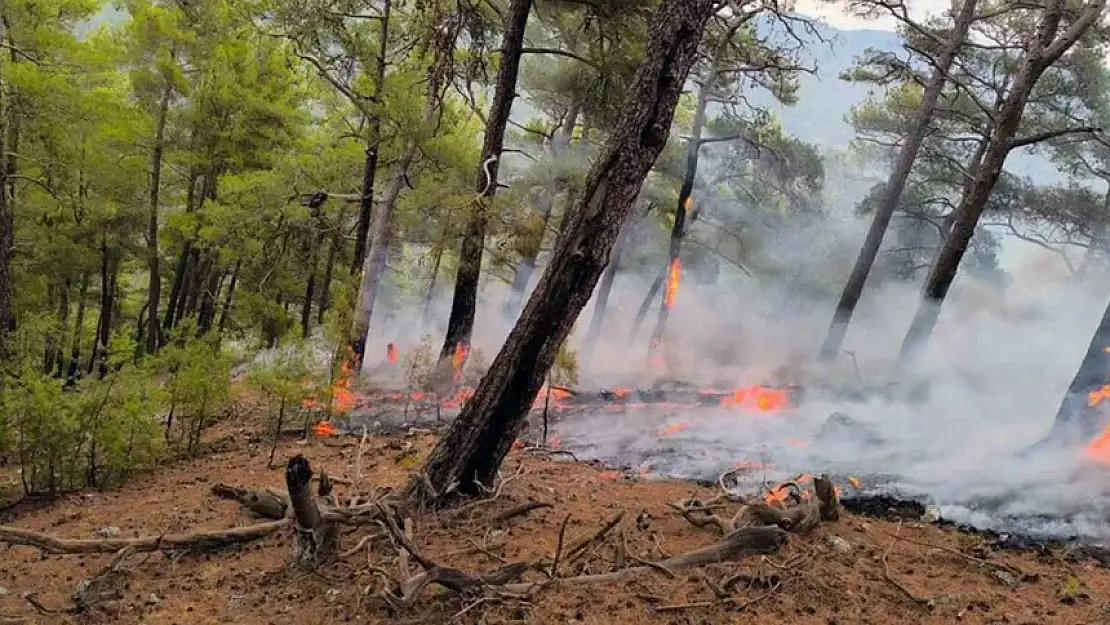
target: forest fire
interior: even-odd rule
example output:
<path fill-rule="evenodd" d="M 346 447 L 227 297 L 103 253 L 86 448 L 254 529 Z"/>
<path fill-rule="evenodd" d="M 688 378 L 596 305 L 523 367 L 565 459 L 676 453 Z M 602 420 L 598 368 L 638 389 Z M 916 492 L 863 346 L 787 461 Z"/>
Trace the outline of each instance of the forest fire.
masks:
<path fill-rule="evenodd" d="M 330 388 L 324 401 L 317 396 L 305 399 L 301 405 L 306 409 L 314 409 L 329 410 L 334 413 L 343 414 L 348 413 L 362 403 L 365 397 L 351 390 L 350 385 L 351 364 L 345 359 L 337 378 Z"/>
<path fill-rule="evenodd" d="M 1089 443 L 1084 451 L 1084 458 L 1090 461 L 1105 465 L 1110 466 L 1110 424 L 1106 429 Z M 1106 384 L 1088 393 L 1088 407 L 1094 408 L 1102 404 L 1104 400 L 1110 398 L 1110 384 Z"/>
<path fill-rule="evenodd" d="M 338 429 L 329 421 L 320 421 L 315 424 L 313 428 L 313 435 L 319 438 L 323 438 L 336 436 L 338 433 Z"/>
<path fill-rule="evenodd" d="M 452 362 L 452 369 L 455 382 L 460 383 L 463 378 L 463 368 L 469 354 L 469 345 L 461 342 L 456 345 Z"/>
<path fill-rule="evenodd" d="M 665 287 L 663 305 L 668 309 L 673 309 L 674 303 L 676 299 L 681 279 L 681 266 L 680 259 L 677 257 L 671 260 L 668 269 Z"/>
<path fill-rule="evenodd" d="M 387 346 L 386 353 L 386 359 L 389 364 L 396 364 L 398 360 L 398 351 L 394 343 L 390 342 Z"/>

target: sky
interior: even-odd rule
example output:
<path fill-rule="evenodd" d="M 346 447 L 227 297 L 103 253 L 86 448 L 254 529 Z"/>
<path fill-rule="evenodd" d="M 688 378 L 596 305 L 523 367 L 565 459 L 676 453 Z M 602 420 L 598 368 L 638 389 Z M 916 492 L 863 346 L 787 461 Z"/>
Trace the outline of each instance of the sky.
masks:
<path fill-rule="evenodd" d="M 823 19 L 832 26 L 842 30 L 858 30 L 862 29 L 892 31 L 896 30 L 896 23 L 893 18 L 887 17 L 876 19 L 858 17 L 845 10 L 845 3 L 833 3 L 822 0 L 798 0 L 795 6 L 796 13 Z M 905 0 L 912 18 L 919 20 L 942 13 L 951 3 L 944 0 Z"/>

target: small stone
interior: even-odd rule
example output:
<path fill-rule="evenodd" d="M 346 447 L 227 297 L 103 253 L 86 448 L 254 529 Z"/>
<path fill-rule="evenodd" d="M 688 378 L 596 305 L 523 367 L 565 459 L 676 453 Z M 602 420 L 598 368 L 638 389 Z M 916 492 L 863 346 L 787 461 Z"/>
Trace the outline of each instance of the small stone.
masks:
<path fill-rule="evenodd" d="M 938 523 L 941 519 L 941 514 L 940 509 L 934 506 L 928 506 L 921 517 L 921 521 L 927 523 Z"/>
<path fill-rule="evenodd" d="M 6 588 L 4 587 L 0 587 L 0 597 L 4 597 L 9 595 L 10 591 Z"/>
<path fill-rule="evenodd" d="M 1007 586 L 1014 587 L 1018 585 L 1020 581 L 1016 576 L 1006 571 L 1000 570 L 993 571 L 993 577 L 1000 582 Z"/>
<path fill-rule="evenodd" d="M 146 604 L 152 606 L 159 604 L 161 600 L 156 594 L 150 593 L 146 600 Z"/>
<path fill-rule="evenodd" d="M 114 538 L 118 537 L 121 533 L 120 528 L 113 526 L 109 526 L 107 527 L 103 527 L 96 530 L 95 533 L 99 536 L 103 538 Z"/>
<path fill-rule="evenodd" d="M 340 590 L 332 588 L 326 591 L 325 596 L 325 601 L 328 603 L 334 603 L 338 599 L 340 595 Z"/>
<path fill-rule="evenodd" d="M 245 600 L 245 596 L 239 595 L 232 595 L 228 601 L 228 607 L 230 611 L 233 611 L 239 609 L 243 606 Z"/>
<path fill-rule="evenodd" d="M 844 539 L 838 536 L 829 536 L 827 540 L 829 546 L 834 553 L 841 554 L 849 554 L 852 550 L 852 545 Z"/>

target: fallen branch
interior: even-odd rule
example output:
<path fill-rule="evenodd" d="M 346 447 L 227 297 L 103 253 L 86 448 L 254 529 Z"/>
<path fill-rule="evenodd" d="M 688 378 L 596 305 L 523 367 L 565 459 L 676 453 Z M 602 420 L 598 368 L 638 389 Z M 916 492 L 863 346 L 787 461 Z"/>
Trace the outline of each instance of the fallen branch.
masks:
<path fill-rule="evenodd" d="M 775 583 L 768 591 L 750 599 L 744 599 L 737 597 L 727 597 L 710 601 L 704 601 L 658 606 L 654 608 L 655 612 L 669 612 L 695 608 L 710 607 L 717 605 L 730 605 L 735 606 L 734 610 L 741 611 L 771 596 L 777 592 L 781 586 L 782 581 Z"/>
<path fill-rule="evenodd" d="M 220 483 L 213 486 L 211 490 L 214 495 L 221 498 L 235 501 L 253 515 L 261 518 L 280 519 L 285 518 L 289 507 L 288 494 L 271 489 L 263 490 L 251 490 L 241 487 Z"/>
<path fill-rule="evenodd" d="M 1019 577 L 1020 579 L 1028 581 L 1029 575 L 1019 569 L 1002 563 L 998 563 L 972 556 L 955 549 L 905 537 L 882 532 L 886 536 L 921 546 L 930 548 L 954 555 L 958 556 L 970 562 L 1008 572 Z"/>
<path fill-rule="evenodd" d="M 153 537 L 101 539 L 72 539 L 60 538 L 32 530 L 0 525 L 0 542 L 30 546 L 52 553 L 77 554 L 100 553 L 114 553 L 129 547 L 134 553 L 157 551 L 204 551 L 254 541 L 291 526 L 291 520 L 284 519 L 245 527 L 194 533 Z"/>
<path fill-rule="evenodd" d="M 894 578 L 889 569 L 888 558 L 889 553 L 899 539 L 898 533 L 902 527 L 900 522 L 891 542 L 882 554 L 881 561 L 884 571 L 884 577 L 886 581 L 899 590 L 902 594 L 915 603 L 925 606 L 931 606 L 933 602 L 925 598 L 919 597 Z"/>
<path fill-rule="evenodd" d="M 517 517 L 522 516 L 534 510 L 546 508 L 553 508 L 552 504 L 543 502 L 533 501 L 529 501 L 508 510 L 498 515 L 494 518 L 494 522 L 501 523 Z"/>

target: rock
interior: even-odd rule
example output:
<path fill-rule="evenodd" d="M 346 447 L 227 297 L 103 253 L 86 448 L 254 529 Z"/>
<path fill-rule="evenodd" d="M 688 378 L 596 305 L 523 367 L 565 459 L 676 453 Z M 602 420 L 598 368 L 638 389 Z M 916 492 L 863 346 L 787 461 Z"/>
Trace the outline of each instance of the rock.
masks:
<path fill-rule="evenodd" d="M 934 506 L 927 506 L 920 520 L 926 523 L 938 523 L 941 519 L 941 514 L 940 509 Z"/>
<path fill-rule="evenodd" d="M 992 575 L 995 579 L 1007 586 L 1014 587 L 1018 585 L 1020 581 L 1016 576 L 1006 571 L 1000 570 L 995 570 Z"/>
<path fill-rule="evenodd" d="M 3 587 L 0 587 L 0 597 L 4 597 L 9 596 L 10 592 L 7 588 Z"/>
<path fill-rule="evenodd" d="M 120 528 L 113 526 L 99 528 L 95 531 L 96 535 L 106 539 L 114 538 L 118 537 L 121 533 Z"/>
<path fill-rule="evenodd" d="M 332 588 L 326 591 L 325 596 L 325 602 L 329 603 L 333 603 L 338 599 L 340 595 L 340 590 Z"/>
<path fill-rule="evenodd" d="M 834 553 L 841 554 L 849 554 L 852 550 L 852 545 L 844 539 L 838 536 L 829 536 L 827 542 L 830 548 Z"/>
<path fill-rule="evenodd" d="M 146 604 L 152 606 L 159 604 L 161 600 L 156 594 L 150 593 L 146 600 Z"/>

